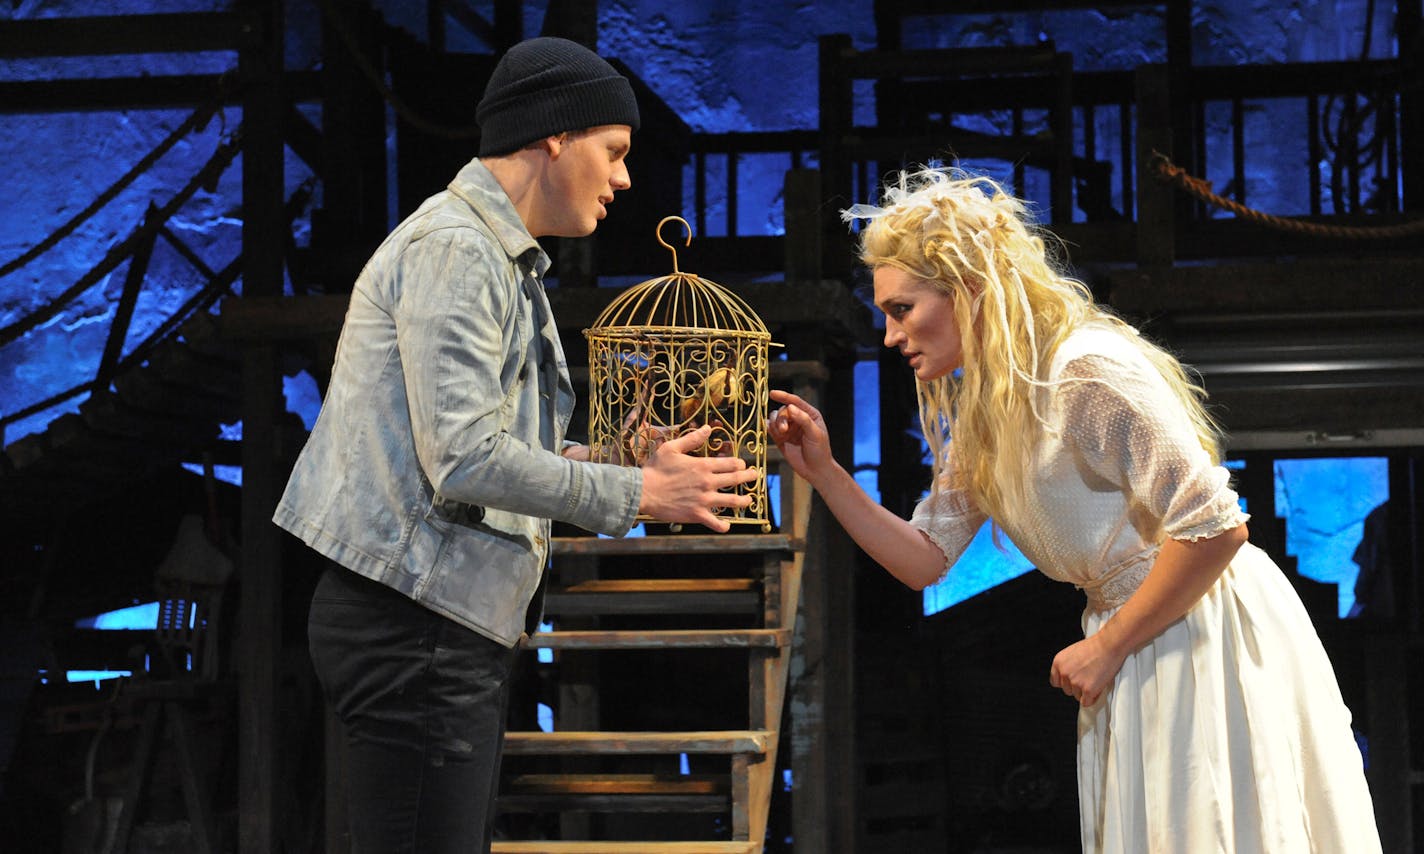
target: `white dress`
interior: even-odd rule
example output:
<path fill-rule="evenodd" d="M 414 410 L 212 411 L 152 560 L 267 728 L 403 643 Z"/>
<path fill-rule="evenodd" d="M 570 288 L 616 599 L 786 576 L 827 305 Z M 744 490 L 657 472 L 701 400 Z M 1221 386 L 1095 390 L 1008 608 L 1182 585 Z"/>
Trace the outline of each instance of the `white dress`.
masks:
<path fill-rule="evenodd" d="M 1247 543 L 1198 605 L 1128 658 L 1102 700 L 1079 713 L 1078 766 L 1082 844 L 1085 854 L 1254 854 L 1362 854 L 1381 851 L 1361 757 L 1330 663 L 1301 602 L 1284 575 L 1265 553 Z M 1039 411 L 1051 429 L 1027 467 L 1028 506 L 1022 518 L 996 520 L 1025 555 L 1048 577 L 1075 584 L 1087 593 L 1084 636 L 1093 635 L 1139 586 L 1165 538 L 1193 540 L 1222 533 L 1246 521 L 1223 468 L 1211 464 L 1167 384 L 1134 345 L 1109 327 L 1092 326 L 1071 334 L 1054 359 Z M 952 565 L 986 518 L 965 495 L 947 488 L 919 503 L 911 522 L 939 545 Z"/>

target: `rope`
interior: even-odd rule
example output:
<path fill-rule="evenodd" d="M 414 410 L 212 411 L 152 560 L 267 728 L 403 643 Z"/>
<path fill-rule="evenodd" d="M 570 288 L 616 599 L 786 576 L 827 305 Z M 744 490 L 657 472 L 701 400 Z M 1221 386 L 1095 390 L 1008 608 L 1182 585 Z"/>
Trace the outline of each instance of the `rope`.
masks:
<path fill-rule="evenodd" d="M 478 126 L 454 128 L 434 122 L 417 113 L 396 95 L 394 91 L 385 83 L 384 76 L 362 52 L 356 38 L 345 19 L 338 13 L 332 0 L 318 0 L 319 4 L 361 73 L 393 110 L 398 115 L 418 130 L 433 136 L 456 140 L 476 139 L 480 133 Z"/>
<path fill-rule="evenodd" d="M 215 100 L 198 108 L 150 152 L 85 208 L 32 248 L 0 267 L 0 279 L 32 261 L 74 232 L 79 226 L 131 184 L 137 177 L 149 168 L 181 139 L 194 129 L 201 129 L 218 109 L 220 101 Z"/>
<path fill-rule="evenodd" d="M 1274 229 L 1335 238 L 1358 239 L 1386 239 L 1424 233 L 1424 219 L 1387 226 L 1343 226 L 1314 223 L 1268 214 L 1251 208 L 1215 193 L 1211 182 L 1191 175 L 1173 163 L 1168 156 L 1153 150 L 1151 168 L 1161 182 L 1170 184 L 1207 203 L 1231 212 L 1244 219 Z"/>

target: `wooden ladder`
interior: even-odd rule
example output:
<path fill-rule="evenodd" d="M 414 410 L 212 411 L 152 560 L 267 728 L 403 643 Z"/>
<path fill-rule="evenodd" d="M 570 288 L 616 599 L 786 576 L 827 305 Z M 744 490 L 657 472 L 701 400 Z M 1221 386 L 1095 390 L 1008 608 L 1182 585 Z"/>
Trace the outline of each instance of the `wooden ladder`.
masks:
<path fill-rule="evenodd" d="M 559 757 L 585 764 L 553 773 L 509 773 L 500 792 L 500 813 L 559 813 L 563 840 L 495 841 L 494 854 L 761 854 L 768 824 L 799 597 L 811 490 L 772 449 L 767 473 L 780 476 L 779 526 L 770 533 L 658 533 L 636 538 L 556 537 L 545 613 L 555 629 L 526 638 L 524 647 L 569 657 L 567 669 L 560 659 L 558 721 L 554 731 L 510 731 L 505 740 L 506 768 L 520 764 L 520 757 Z M 667 719 L 668 731 L 608 731 L 598 728 L 597 676 L 589 673 L 587 654 L 648 651 L 668 653 L 698 650 L 740 651 L 746 655 L 747 713 L 744 730 L 677 729 L 678 719 Z M 661 841 L 590 839 L 590 813 L 713 813 L 725 819 L 717 838 Z M 696 758 L 726 757 L 726 773 L 587 773 L 602 758 L 618 761 L 634 755 Z M 777 362 L 772 381 L 814 402 L 826 370 L 817 363 Z M 658 674 L 652 668 L 637 689 L 642 697 L 659 692 Z M 598 624 L 609 619 L 623 623 L 647 616 L 655 627 L 609 628 Z M 639 566 L 640 577 L 619 577 L 622 563 Z M 752 627 L 721 627 L 740 613 Z"/>

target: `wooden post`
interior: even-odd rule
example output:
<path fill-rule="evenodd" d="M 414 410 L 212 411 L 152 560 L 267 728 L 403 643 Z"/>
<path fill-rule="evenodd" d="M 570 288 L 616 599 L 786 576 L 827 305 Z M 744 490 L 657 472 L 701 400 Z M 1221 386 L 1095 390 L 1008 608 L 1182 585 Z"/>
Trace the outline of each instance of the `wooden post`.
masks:
<path fill-rule="evenodd" d="M 819 497 L 813 499 L 807 528 L 801 603 L 790 673 L 792 800 L 793 833 L 797 854 L 836 854 L 854 849 L 856 813 L 855 806 L 856 783 L 854 728 L 854 588 L 855 548 Z M 833 428 L 832 442 L 840 459 L 850 459 L 853 406 L 850 368 L 833 370 L 825 393 L 818 403 Z M 820 358 L 822 353 L 795 348 L 796 358 Z"/>
<path fill-rule="evenodd" d="M 1403 183 L 1402 211 L 1424 211 L 1424 95 L 1417 85 L 1401 89 L 1399 107 L 1401 148 L 1399 162 Z M 1404 68 L 1419 69 L 1424 61 L 1424 22 L 1420 0 L 1401 0 L 1395 4 L 1395 26 L 1399 48 L 1399 60 Z"/>
<path fill-rule="evenodd" d="M 820 159 L 823 199 L 817 208 L 815 221 L 822 230 L 821 276 L 832 278 L 846 278 L 852 260 L 845 251 L 844 230 L 837 216 L 839 210 L 855 202 L 851 197 L 853 192 L 851 163 L 847 150 L 847 143 L 853 127 L 853 104 L 852 81 L 845 71 L 847 60 L 855 54 L 850 36 L 845 34 L 822 36 L 819 42 L 819 103 L 821 142 Z"/>
<path fill-rule="evenodd" d="M 785 282 L 787 287 L 818 283 L 821 275 L 822 231 L 817 212 L 821 202 L 821 175 L 817 170 L 793 169 L 786 173 L 783 190 L 785 237 L 784 244 L 785 262 Z"/>
<path fill-rule="evenodd" d="M 1406 655 L 1406 638 L 1392 630 L 1371 636 L 1365 644 L 1369 765 L 1367 774 L 1383 851 L 1413 851 L 1411 808 L 1410 730 L 1409 726 Z"/>
<path fill-rule="evenodd" d="M 1073 80 L 1073 62 L 1071 53 L 1055 53 L 1052 67 L 1055 78 L 1056 90 L 1051 121 L 1055 142 L 1051 192 L 1051 219 L 1054 225 L 1072 224 L 1074 211 L 1074 145 L 1072 96 Z"/>
<path fill-rule="evenodd" d="M 1167 69 L 1159 64 L 1138 67 L 1135 76 L 1135 90 L 1138 120 L 1136 157 L 1137 167 L 1137 262 L 1141 267 L 1170 267 L 1174 261 L 1174 189 L 1156 179 L 1152 170 L 1154 151 L 1172 157 L 1173 135 L 1168 94 L 1169 76 Z"/>
<path fill-rule="evenodd" d="M 349 290 L 370 253 L 380 243 L 393 223 L 389 223 L 386 166 L 386 105 L 360 71 L 350 49 L 343 44 L 332 21 L 322 19 L 322 155 L 326 161 L 322 175 L 322 207 L 313 213 L 313 243 L 323 248 L 321 279 L 328 293 Z M 367 4 L 353 0 L 334 0 L 339 13 L 367 56 L 380 56 L 375 16 Z"/>
<path fill-rule="evenodd" d="M 270 522 L 280 488 L 275 462 L 278 445 L 277 418 L 282 403 L 276 347 L 269 344 L 248 345 L 243 354 L 242 533 L 240 562 L 241 594 L 238 643 L 241 654 L 239 693 L 239 851 L 243 854 L 276 854 L 278 835 L 277 666 L 281 648 L 281 596 L 280 531 Z M 283 117 L 286 107 L 282 73 L 284 52 L 282 0 L 244 0 L 242 7 L 255 31 L 239 53 L 239 69 L 243 82 L 243 297 L 280 296 L 283 278 L 283 247 L 288 243 L 283 184 Z"/>

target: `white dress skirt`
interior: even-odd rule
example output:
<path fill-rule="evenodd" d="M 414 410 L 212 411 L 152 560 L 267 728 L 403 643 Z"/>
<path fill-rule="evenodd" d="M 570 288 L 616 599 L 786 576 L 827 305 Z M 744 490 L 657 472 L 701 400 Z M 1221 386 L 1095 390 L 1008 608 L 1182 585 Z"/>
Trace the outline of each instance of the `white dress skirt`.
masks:
<path fill-rule="evenodd" d="M 1215 584 L 1188 613 L 1126 659 L 1111 688 L 1078 718 L 1078 768 L 1082 843 L 1085 854 L 1370 854 L 1381 851 L 1362 760 L 1330 662 L 1298 595 L 1267 554 L 1247 543 Z M 1145 356 L 1117 329 L 1099 325 L 1074 332 L 1056 353 L 1038 406 L 1047 428 L 1032 460 L 1025 461 L 1026 500 L 1012 519 L 996 520 L 1022 552 L 1047 576 L 1079 586 L 1089 598 L 1082 625 L 1086 637 L 1095 633 L 1138 588 L 1166 538 L 1190 541 L 1216 536 L 1247 521 L 1225 469 L 1213 464 L 1199 443 L 1180 403 Z M 911 521 L 944 551 L 950 569 L 986 518 L 967 495 L 952 488 L 953 443 L 940 488 L 918 505 Z"/>
<path fill-rule="evenodd" d="M 1111 689 L 1094 706 L 1081 709 L 1078 724 L 1078 771 L 1084 852 L 1282 852 L 1380 852 L 1380 847 L 1361 757 L 1330 663 L 1302 604 L 1286 578 L 1265 553 L 1247 543 L 1205 597 L 1183 617 L 1126 660 Z M 1085 636 L 1095 633 L 1113 612 L 1089 611 L 1084 616 Z"/>

